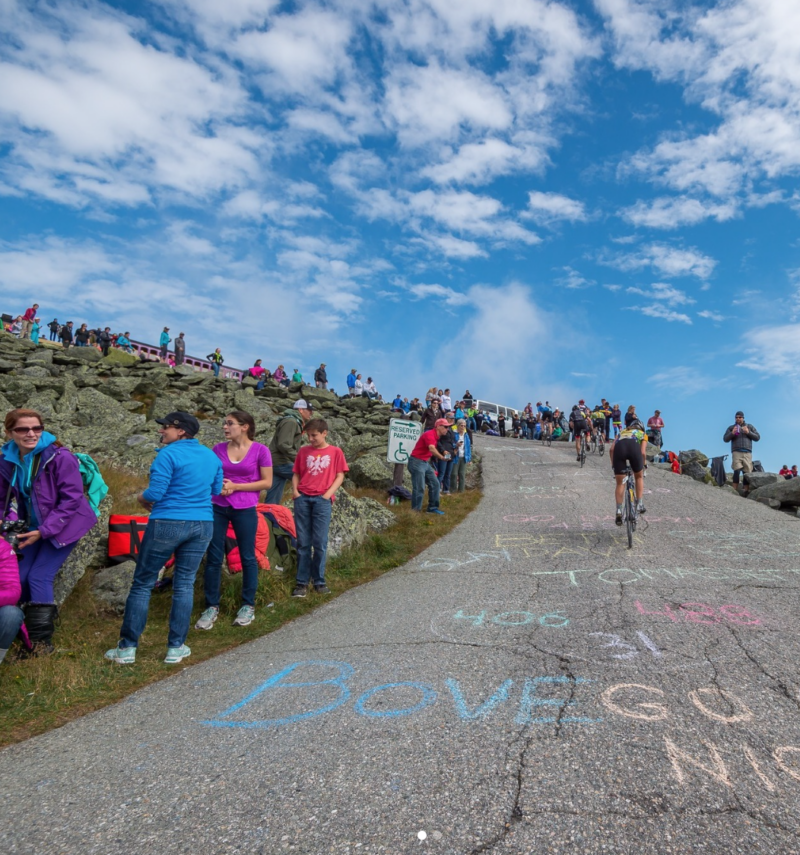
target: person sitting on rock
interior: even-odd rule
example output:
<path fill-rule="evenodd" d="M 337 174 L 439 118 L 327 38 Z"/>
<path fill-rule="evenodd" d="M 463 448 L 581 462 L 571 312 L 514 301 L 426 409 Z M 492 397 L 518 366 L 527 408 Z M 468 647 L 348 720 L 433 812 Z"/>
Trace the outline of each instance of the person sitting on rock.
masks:
<path fill-rule="evenodd" d="M 128 331 L 125 331 L 124 333 L 117 336 L 116 345 L 119 348 L 128 353 L 132 353 L 133 350 Z M 176 363 L 177 361 L 177 346 L 176 348 Z"/>
<path fill-rule="evenodd" d="M 35 655 L 51 653 L 57 610 L 53 588 L 56 575 L 80 540 L 97 524 L 97 518 L 84 494 L 83 482 L 77 458 L 45 429 L 41 414 L 31 409 L 13 409 L 6 415 L 4 423 L 7 441 L 3 446 L 0 461 L 0 500 L 4 521 L 17 520 L 21 529 L 16 535 L 19 546 L 19 568 L 25 619 Z"/>
<path fill-rule="evenodd" d="M 793 478 L 798 477 L 798 466 L 793 464 L 792 469 L 792 476 Z"/>
<path fill-rule="evenodd" d="M 792 470 L 785 463 L 779 471 L 779 475 L 784 478 L 788 480 L 793 477 Z"/>

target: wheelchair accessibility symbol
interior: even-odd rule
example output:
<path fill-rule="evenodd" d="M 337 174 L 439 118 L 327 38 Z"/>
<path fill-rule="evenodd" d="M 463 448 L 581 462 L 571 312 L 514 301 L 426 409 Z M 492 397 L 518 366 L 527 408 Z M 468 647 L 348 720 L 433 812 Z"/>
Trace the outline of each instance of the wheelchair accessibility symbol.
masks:
<path fill-rule="evenodd" d="M 403 442 L 400 442 L 394 452 L 394 459 L 396 463 L 401 463 L 406 464 L 409 458 L 409 454 L 404 447 Z"/>

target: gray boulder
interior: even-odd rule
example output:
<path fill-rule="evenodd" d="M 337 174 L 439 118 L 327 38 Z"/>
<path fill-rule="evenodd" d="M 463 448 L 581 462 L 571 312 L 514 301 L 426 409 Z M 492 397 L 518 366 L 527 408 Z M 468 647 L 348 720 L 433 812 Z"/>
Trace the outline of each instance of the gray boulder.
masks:
<path fill-rule="evenodd" d="M 350 463 L 349 477 L 353 483 L 360 487 L 381 488 L 387 488 L 391 486 L 393 477 L 393 465 L 387 462 L 384 455 L 368 453 Z"/>
<path fill-rule="evenodd" d="M 329 531 L 329 554 L 335 555 L 348 546 L 362 542 L 371 533 L 383 531 L 395 522 L 395 516 L 390 510 L 371 498 L 354 498 L 344 490 L 339 490 L 332 507 L 331 525 Z"/>
<path fill-rule="evenodd" d="M 690 477 L 697 481 L 706 482 L 710 477 L 710 470 L 703 465 L 697 460 L 690 460 L 682 464 L 682 474 Z"/>
<path fill-rule="evenodd" d="M 743 474 L 744 483 L 749 485 L 752 491 L 768 485 L 776 483 L 784 479 L 776 473 L 756 472 Z"/>
<path fill-rule="evenodd" d="M 135 561 L 130 560 L 101 570 L 95 574 L 92 585 L 92 592 L 96 599 L 108 608 L 120 614 L 124 612 L 125 604 L 132 582 L 136 565 Z"/>
<path fill-rule="evenodd" d="M 679 452 L 679 459 L 682 465 L 688 463 L 697 463 L 702 467 L 707 467 L 709 462 L 709 458 L 699 450 L 695 449 Z"/>
<path fill-rule="evenodd" d="M 784 506 L 800 506 L 800 478 L 793 478 L 789 480 L 781 479 L 775 483 L 767 485 L 751 491 L 750 498 L 755 499 L 763 498 L 776 499 Z"/>
<path fill-rule="evenodd" d="M 765 497 L 761 497 L 756 499 L 758 502 L 766 505 L 772 509 L 777 510 L 781 509 L 781 502 L 776 499 Z"/>
<path fill-rule="evenodd" d="M 54 583 L 54 590 L 55 602 L 61 606 L 85 573 L 87 568 L 101 565 L 107 561 L 108 535 L 108 522 L 112 504 L 108 496 L 100 503 L 100 513 L 97 524 L 79 541 L 64 564 L 57 573 Z"/>

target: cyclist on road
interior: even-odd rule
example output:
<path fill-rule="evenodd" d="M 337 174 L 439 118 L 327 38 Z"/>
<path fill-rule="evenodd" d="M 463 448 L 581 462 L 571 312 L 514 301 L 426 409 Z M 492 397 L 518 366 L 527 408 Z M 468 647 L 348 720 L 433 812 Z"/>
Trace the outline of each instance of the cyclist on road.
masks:
<path fill-rule="evenodd" d="M 543 406 L 540 401 L 537 404 L 537 409 L 540 415 L 541 429 L 540 439 L 545 442 L 553 427 L 553 413 L 547 401 Z"/>
<path fill-rule="evenodd" d="M 643 490 L 644 460 L 647 442 L 647 437 L 644 424 L 636 417 L 630 424 L 621 431 L 619 438 L 615 438 L 610 453 L 616 484 L 615 492 L 616 512 L 615 522 L 618 527 L 623 524 L 622 512 L 624 493 L 624 483 L 626 471 L 629 463 L 634 475 L 638 511 L 641 515 L 646 511 L 643 501 Z"/>
<path fill-rule="evenodd" d="M 605 414 L 602 405 L 597 405 L 591 413 L 591 419 L 594 435 L 598 437 L 602 436 L 605 438 Z"/>
<path fill-rule="evenodd" d="M 581 407 L 582 402 L 574 406 L 570 415 L 569 424 L 574 436 L 577 459 L 580 463 L 580 445 L 582 435 L 589 430 L 587 415 L 584 408 Z"/>

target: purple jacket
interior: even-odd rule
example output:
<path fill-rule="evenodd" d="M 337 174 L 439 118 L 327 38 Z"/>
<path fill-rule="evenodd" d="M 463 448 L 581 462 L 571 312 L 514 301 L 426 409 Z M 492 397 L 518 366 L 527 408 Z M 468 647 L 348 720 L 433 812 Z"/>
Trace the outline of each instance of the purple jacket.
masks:
<path fill-rule="evenodd" d="M 51 540 L 56 546 L 61 547 L 78 541 L 97 524 L 97 518 L 84 494 L 83 483 L 77 458 L 68 449 L 52 444 L 41 450 L 40 463 L 31 488 L 34 509 L 38 520 L 38 528 L 43 538 Z M 0 513 L 5 506 L 9 487 L 19 466 L 12 459 L 17 448 L 9 449 L 8 444 L 4 449 L 4 456 L 0 458 Z M 26 501 L 20 494 L 18 483 L 10 487 L 19 507 Z"/>

